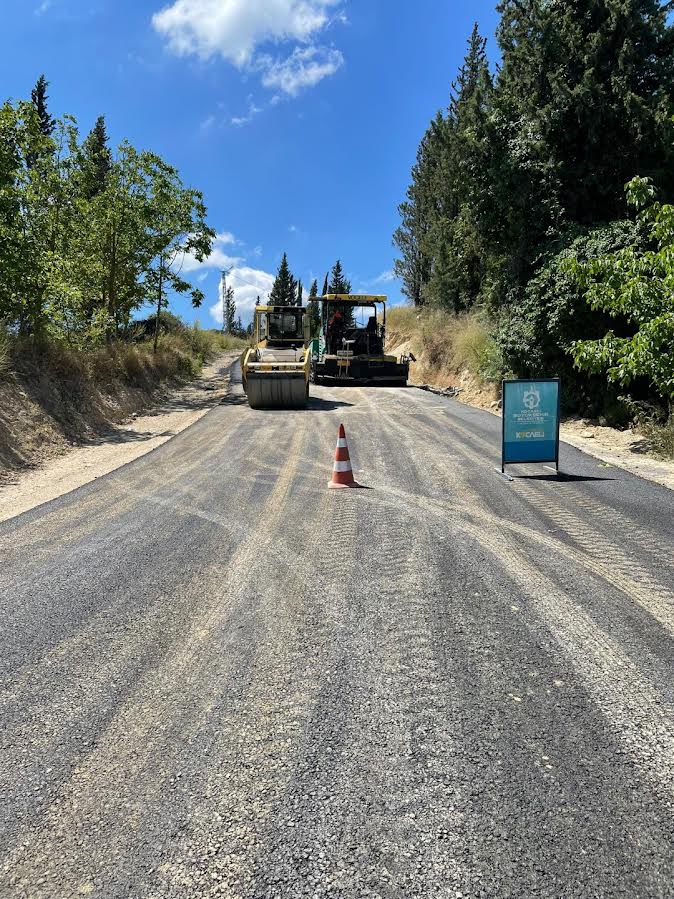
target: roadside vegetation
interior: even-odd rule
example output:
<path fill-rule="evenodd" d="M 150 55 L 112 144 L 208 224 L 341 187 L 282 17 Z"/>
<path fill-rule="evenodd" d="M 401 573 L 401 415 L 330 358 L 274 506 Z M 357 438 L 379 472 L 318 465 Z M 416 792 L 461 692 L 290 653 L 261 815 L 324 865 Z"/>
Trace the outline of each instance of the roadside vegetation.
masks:
<path fill-rule="evenodd" d="M 6 102 L 0 108 L 0 467 L 13 468 L 32 461 L 36 450 L 61 441 L 77 440 L 94 428 L 107 426 L 148 405 L 163 387 L 182 383 L 198 375 L 203 364 L 225 350 L 244 346 L 232 294 L 226 297 L 226 334 L 186 325 L 167 310 L 171 295 L 187 295 L 196 309 L 205 296 L 183 276 L 186 261 L 201 262 L 210 254 L 215 233 L 207 224 L 207 210 L 200 192 L 184 185 L 177 171 L 153 152 L 138 150 L 125 141 L 113 152 L 102 116 L 83 140 L 73 117 L 53 118 L 48 108 L 47 81 L 41 76 L 27 101 Z"/>
<path fill-rule="evenodd" d="M 521 377 L 562 376 L 566 411 L 624 426 L 634 419 L 634 403 L 650 409 L 648 426 L 655 435 L 670 418 L 674 392 L 674 311 L 671 300 L 674 246 L 674 79 L 674 28 L 666 4 L 655 0 L 583 2 L 573 5 L 503 0 L 497 37 L 501 60 L 495 74 L 488 63 L 486 42 L 474 28 L 465 61 L 452 87 L 447 109 L 438 113 L 422 139 L 394 241 L 398 250 L 396 269 L 412 305 L 422 312 L 422 331 L 433 326 L 446 333 L 447 356 L 462 355 L 456 347 L 466 341 L 468 363 L 489 380 L 500 370 Z M 475 346 L 475 328 L 487 331 L 487 362 L 480 339 Z"/>

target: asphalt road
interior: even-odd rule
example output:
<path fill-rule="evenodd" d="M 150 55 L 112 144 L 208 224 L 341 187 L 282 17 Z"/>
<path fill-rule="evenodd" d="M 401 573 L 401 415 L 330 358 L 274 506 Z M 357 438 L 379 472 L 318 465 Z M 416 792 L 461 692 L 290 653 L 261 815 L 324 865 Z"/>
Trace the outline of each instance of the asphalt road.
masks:
<path fill-rule="evenodd" d="M 542 467 L 522 467 L 513 484 L 497 475 L 500 422 L 492 416 L 414 389 L 317 388 L 308 412 L 252 412 L 236 393 L 191 428 L 153 453 L 59 500 L 0 525 L 0 897 L 77 897 L 351 897 L 670 897 L 674 895 L 674 494 L 562 446 L 563 481 Z M 357 477 L 369 491 L 327 491 L 339 422 L 345 422 Z"/>

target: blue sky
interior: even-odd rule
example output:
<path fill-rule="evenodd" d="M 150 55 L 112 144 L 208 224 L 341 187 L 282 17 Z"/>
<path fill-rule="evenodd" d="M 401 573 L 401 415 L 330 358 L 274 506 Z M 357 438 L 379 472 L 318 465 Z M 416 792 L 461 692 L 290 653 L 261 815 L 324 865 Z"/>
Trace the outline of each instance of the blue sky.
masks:
<path fill-rule="evenodd" d="M 244 320 L 258 294 L 267 291 L 284 249 L 292 269 L 307 287 L 315 276 L 321 285 L 327 269 L 340 257 L 356 291 L 387 293 L 393 302 L 401 301 L 400 287 L 390 274 L 395 253 L 391 240 L 420 137 L 437 109 L 446 106 L 449 86 L 463 58 L 471 26 L 477 20 L 494 56 L 495 0 L 466 3 L 447 0 L 225 0 L 4 0 L 0 61 L 0 99 L 26 97 L 41 72 L 49 79 L 51 114 L 72 113 L 85 133 L 103 113 L 114 145 L 126 138 L 138 147 L 156 151 L 179 169 L 185 182 L 204 191 L 210 222 L 220 236 L 210 263 L 189 273 L 208 296 L 198 314 L 177 297 L 171 306 L 190 321 L 197 315 L 205 327 L 215 325 L 221 265 L 233 266 L 231 279 Z"/>

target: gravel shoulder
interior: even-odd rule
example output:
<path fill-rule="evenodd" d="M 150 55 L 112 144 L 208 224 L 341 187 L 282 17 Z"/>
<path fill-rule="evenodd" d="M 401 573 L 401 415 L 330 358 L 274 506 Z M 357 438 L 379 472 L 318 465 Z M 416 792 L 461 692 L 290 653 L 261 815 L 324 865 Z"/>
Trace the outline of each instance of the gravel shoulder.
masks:
<path fill-rule="evenodd" d="M 63 455 L 48 460 L 36 468 L 20 472 L 9 482 L 0 482 L 0 521 L 4 521 L 72 491 L 117 469 L 154 450 L 196 422 L 223 399 L 229 386 L 229 369 L 238 356 L 239 352 L 227 352 L 203 368 L 201 377 L 172 392 L 158 404 L 145 413 L 133 416 L 107 433 L 90 438 L 83 445 L 72 448 Z"/>

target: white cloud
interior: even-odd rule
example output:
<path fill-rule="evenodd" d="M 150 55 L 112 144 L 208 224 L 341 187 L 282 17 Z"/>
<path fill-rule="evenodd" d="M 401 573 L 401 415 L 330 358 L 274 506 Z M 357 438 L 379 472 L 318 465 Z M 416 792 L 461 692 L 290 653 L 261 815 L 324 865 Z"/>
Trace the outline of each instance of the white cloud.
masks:
<path fill-rule="evenodd" d="M 263 111 L 260 107 L 256 106 L 252 99 L 249 98 L 249 106 L 248 111 L 244 116 L 232 117 L 230 121 L 233 126 L 240 127 L 250 123 L 254 117 Z"/>
<path fill-rule="evenodd" d="M 44 14 L 51 8 L 52 4 L 52 0 L 44 0 L 36 9 L 35 7 L 34 13 L 36 16 L 40 16 Z"/>
<path fill-rule="evenodd" d="M 287 59 L 273 61 L 270 57 L 263 57 L 257 62 L 262 73 L 262 82 L 265 87 L 281 91 L 290 96 L 295 97 L 305 88 L 313 87 L 325 78 L 335 74 L 344 63 L 344 57 L 340 51 L 333 48 L 312 46 L 301 48 L 297 47 Z"/>
<path fill-rule="evenodd" d="M 227 277 L 227 284 L 234 289 L 237 312 L 245 321 L 250 319 L 258 297 L 265 302 L 276 278 L 272 274 L 246 266 L 240 266 L 233 269 Z M 210 314 L 214 321 L 221 325 L 223 320 L 221 296 L 209 310 Z"/>
<path fill-rule="evenodd" d="M 171 51 L 181 56 L 195 55 L 206 60 L 218 55 L 237 67 L 260 74 L 264 86 L 277 91 L 270 102 L 274 106 L 282 99 L 278 92 L 295 97 L 302 89 L 314 86 L 324 78 L 333 74 L 343 65 L 344 59 L 340 50 L 313 44 L 319 34 L 334 24 L 346 24 L 346 18 L 338 9 L 334 16 L 331 12 L 342 4 L 344 0 L 175 0 L 152 17 L 154 29 L 165 38 Z M 262 46 L 282 43 L 296 45 L 289 56 L 280 59 L 258 53 Z M 232 120 L 232 124 L 246 124 L 258 110 Z"/>
<path fill-rule="evenodd" d="M 393 270 L 389 270 L 384 272 L 374 279 L 371 283 L 376 285 L 379 284 L 384 284 L 393 282 L 396 278 L 395 274 Z"/>
<path fill-rule="evenodd" d="M 237 243 L 234 235 L 229 232 L 223 232 L 216 235 L 210 256 L 200 262 L 190 253 L 185 253 L 182 259 L 177 260 L 176 269 L 185 274 L 205 269 L 223 269 L 236 265 L 242 261 L 240 257 L 232 256 L 225 252 L 224 247 Z"/>
<path fill-rule="evenodd" d="M 154 15 L 152 20 L 155 29 L 167 39 L 170 48 L 179 55 L 198 55 L 205 60 L 218 54 L 238 67 L 250 64 L 257 46 L 269 42 L 293 41 L 307 42 L 330 23 L 329 9 L 340 4 L 341 0 L 176 0 Z"/>

